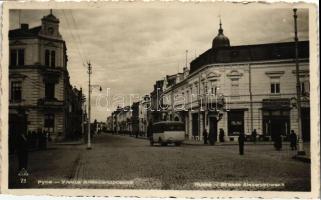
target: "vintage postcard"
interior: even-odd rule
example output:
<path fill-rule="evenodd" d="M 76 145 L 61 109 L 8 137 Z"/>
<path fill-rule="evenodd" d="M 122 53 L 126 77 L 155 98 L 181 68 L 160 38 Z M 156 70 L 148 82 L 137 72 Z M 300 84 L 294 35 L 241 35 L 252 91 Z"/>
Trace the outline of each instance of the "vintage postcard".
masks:
<path fill-rule="evenodd" d="M 21 195 L 121 196 L 202 198 L 207 197 L 318 198 L 320 189 L 319 66 L 318 12 L 315 3 L 275 3 L 181 2 L 177 1 L 167 2 L 103 2 L 6 2 L 2 3 L 1 61 L 1 193 Z"/>

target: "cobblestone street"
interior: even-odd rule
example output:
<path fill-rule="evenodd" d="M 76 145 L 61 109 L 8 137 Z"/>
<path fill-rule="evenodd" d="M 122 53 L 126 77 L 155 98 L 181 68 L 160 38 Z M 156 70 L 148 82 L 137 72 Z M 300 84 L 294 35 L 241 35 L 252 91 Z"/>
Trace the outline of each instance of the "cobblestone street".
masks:
<path fill-rule="evenodd" d="M 310 164 L 294 160 L 291 157 L 297 152 L 291 151 L 286 144 L 282 151 L 275 151 L 272 145 L 262 145 L 258 144 L 245 146 L 245 156 L 238 155 L 238 145 L 205 146 L 201 145 L 164 146 L 150 146 L 148 140 L 125 136 L 106 134 L 102 134 L 94 137 L 92 150 L 86 150 L 85 144 L 50 145 L 48 150 L 29 152 L 29 174 L 28 183 L 23 187 L 48 188 L 109 188 L 138 189 L 222 189 L 233 190 L 237 189 L 246 190 L 274 190 L 305 191 L 310 190 Z M 11 155 L 10 186 L 15 188 L 20 187 L 16 178 L 17 173 L 14 169 L 17 165 L 17 160 Z M 269 186 L 253 186 L 247 187 L 238 185 L 239 183 L 258 184 L 262 183 L 281 184 L 277 187 Z"/>

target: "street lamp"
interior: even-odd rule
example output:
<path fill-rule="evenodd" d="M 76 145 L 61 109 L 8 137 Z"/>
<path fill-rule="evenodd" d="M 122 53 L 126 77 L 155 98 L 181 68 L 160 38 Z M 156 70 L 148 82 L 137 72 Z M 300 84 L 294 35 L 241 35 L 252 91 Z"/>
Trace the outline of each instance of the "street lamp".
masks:
<path fill-rule="evenodd" d="M 297 26 L 297 8 L 293 9 L 294 15 L 293 14 L 294 20 L 294 28 L 295 38 L 294 36 L 295 44 L 295 55 L 296 73 L 296 100 L 297 114 L 298 132 L 298 137 L 299 135 L 298 142 L 299 146 L 298 151 L 298 155 L 305 155 L 305 151 L 304 150 L 302 137 L 301 120 L 301 88 L 299 74 L 299 70 L 298 51 L 298 45 Z"/>
<path fill-rule="evenodd" d="M 102 87 L 98 85 L 91 85 L 91 79 L 92 69 L 91 64 L 92 63 L 88 62 L 88 77 L 89 75 L 88 84 L 88 135 L 87 150 L 90 150 L 91 148 L 91 97 L 92 89 L 96 87 L 100 87 L 99 88 L 100 93 L 102 91 Z"/>

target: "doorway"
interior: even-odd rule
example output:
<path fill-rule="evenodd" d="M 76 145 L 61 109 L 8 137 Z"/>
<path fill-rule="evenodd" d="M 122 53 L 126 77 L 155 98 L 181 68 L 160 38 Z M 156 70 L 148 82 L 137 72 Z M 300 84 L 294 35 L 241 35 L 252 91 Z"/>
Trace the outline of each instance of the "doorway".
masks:
<path fill-rule="evenodd" d="M 214 135 L 214 140 L 216 143 L 217 139 L 217 118 L 215 117 L 210 117 L 209 120 L 209 135 L 213 135 L 212 134 Z"/>

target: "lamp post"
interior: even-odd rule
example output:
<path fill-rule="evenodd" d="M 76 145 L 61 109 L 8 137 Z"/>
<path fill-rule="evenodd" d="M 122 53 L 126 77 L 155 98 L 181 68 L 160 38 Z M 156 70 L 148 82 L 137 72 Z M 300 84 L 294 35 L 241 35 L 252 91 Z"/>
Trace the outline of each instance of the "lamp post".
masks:
<path fill-rule="evenodd" d="M 88 86 L 88 136 L 87 134 L 88 138 L 87 145 L 87 150 L 90 150 L 92 148 L 91 145 L 91 96 L 92 88 L 95 87 L 99 87 L 101 92 L 102 90 L 101 86 L 97 85 L 91 85 L 91 79 L 92 69 L 91 64 L 90 62 L 86 63 L 88 64 L 88 73 L 89 77 Z"/>
<path fill-rule="evenodd" d="M 297 115 L 298 133 L 298 142 L 299 146 L 298 151 L 298 155 L 305 155 L 305 151 L 304 150 L 302 137 L 301 120 L 301 88 L 299 74 L 299 70 L 298 51 L 298 45 L 297 26 L 297 8 L 293 9 L 294 15 L 293 14 L 294 20 L 294 28 L 295 38 L 294 36 L 295 44 L 295 55 L 296 73 L 296 97 Z"/>

